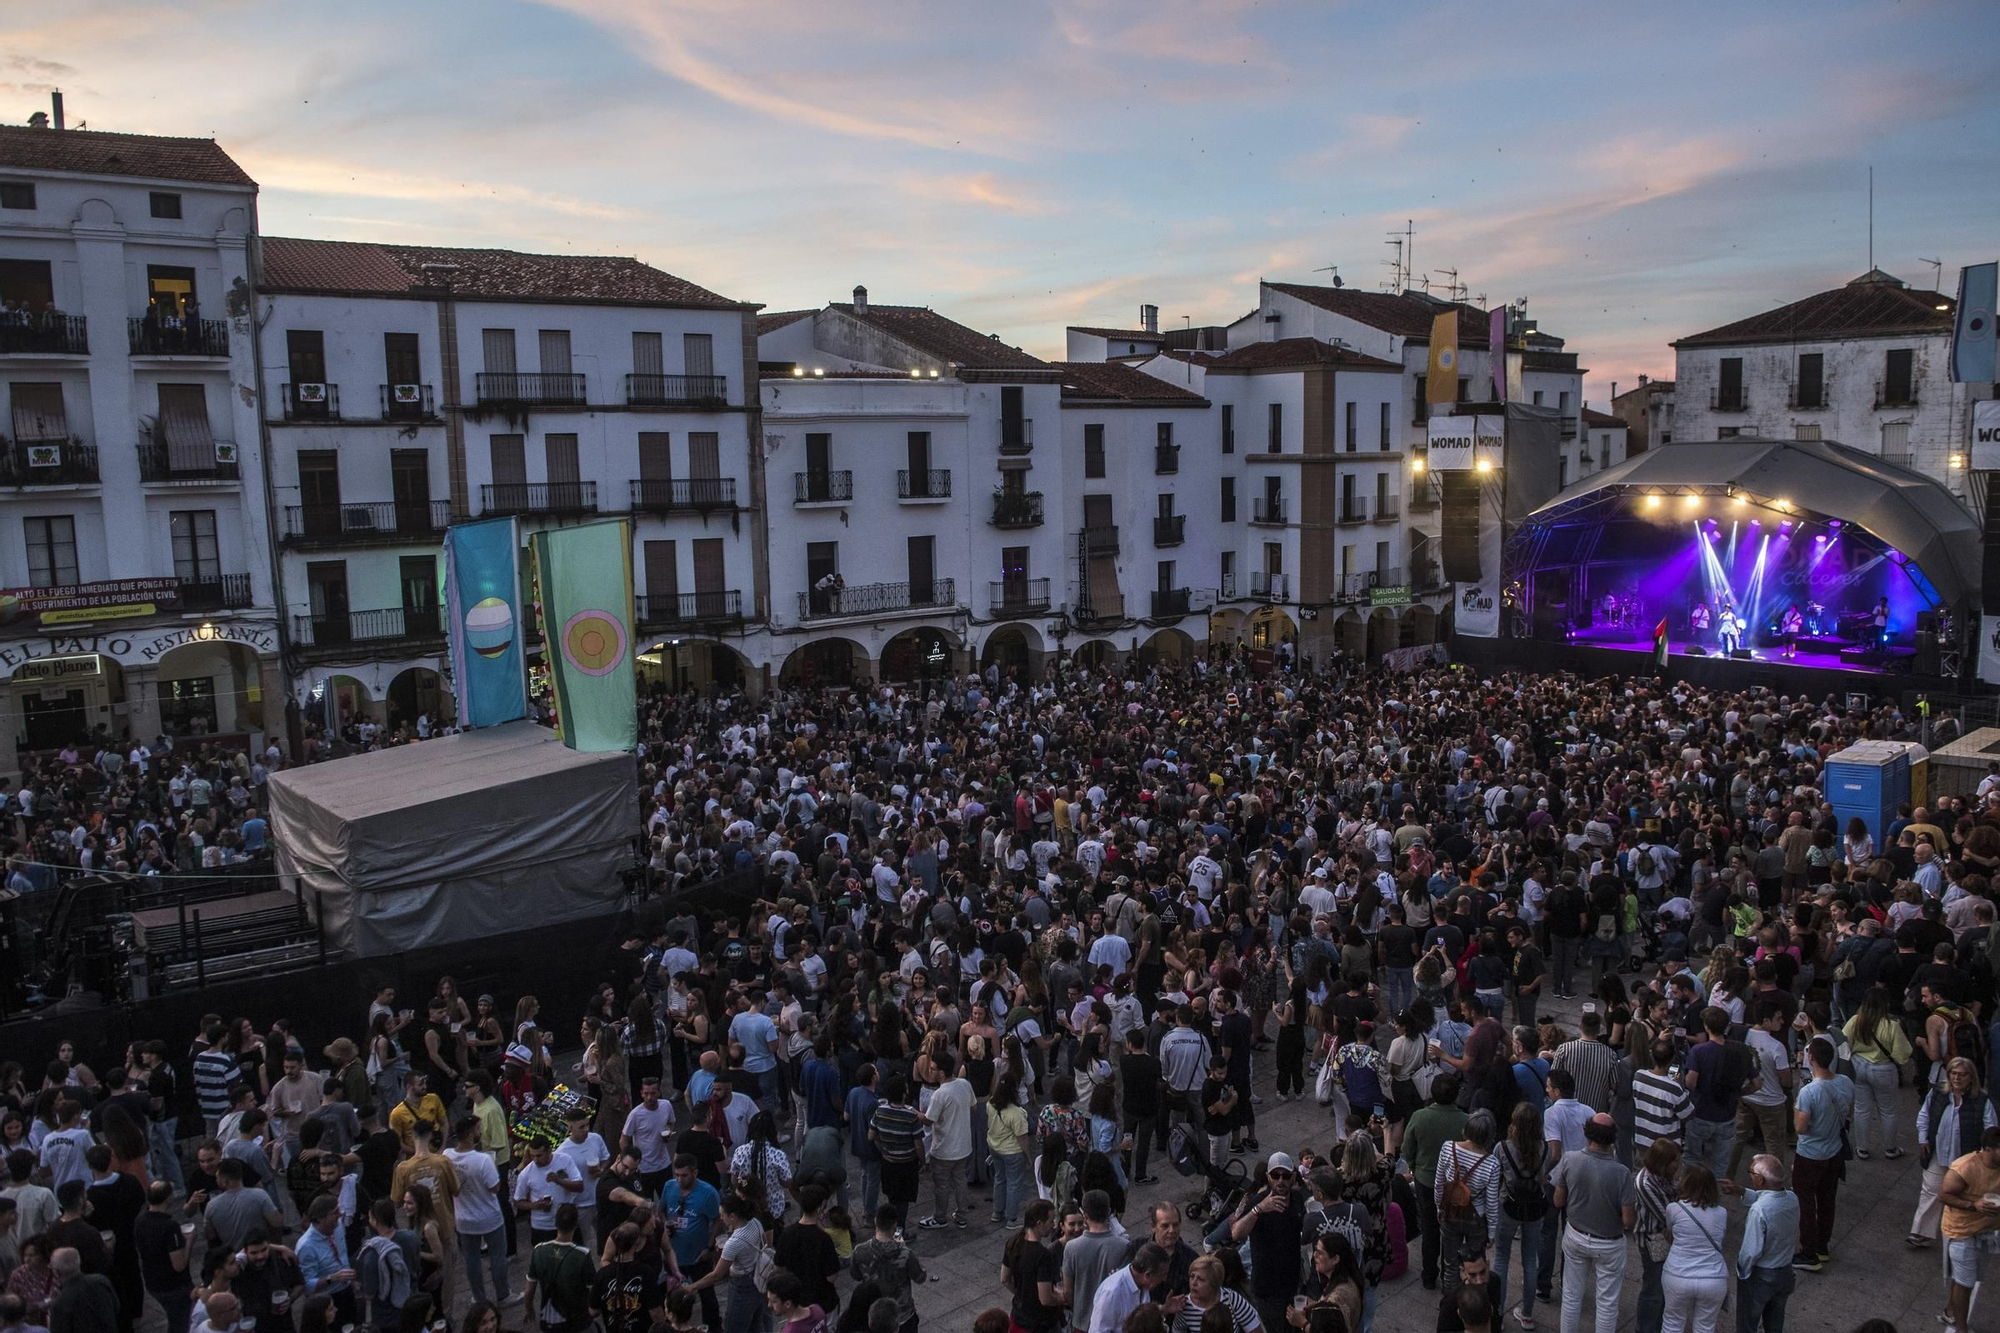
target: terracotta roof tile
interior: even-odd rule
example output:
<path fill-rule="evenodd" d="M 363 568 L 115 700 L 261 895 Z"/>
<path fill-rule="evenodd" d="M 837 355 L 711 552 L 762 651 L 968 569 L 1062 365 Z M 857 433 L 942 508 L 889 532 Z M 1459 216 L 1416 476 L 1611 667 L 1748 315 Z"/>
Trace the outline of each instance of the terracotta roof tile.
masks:
<path fill-rule="evenodd" d="M 1049 370 L 1049 364 L 993 338 L 949 319 L 925 307 L 885 305 L 869 301 L 865 315 L 856 315 L 852 303 L 834 303 L 827 307 L 857 319 L 927 355 L 975 370 Z"/>
<path fill-rule="evenodd" d="M 171 137 L 78 130 L 39 129 L 20 126 L 0 126 L 0 168 L 34 171 L 53 171 L 253 187 L 257 183 L 211 139 Z"/>
<path fill-rule="evenodd" d="M 810 309 L 775 312 L 763 312 L 757 318 L 757 334 L 761 336 L 812 316 L 817 312 Z"/>
<path fill-rule="evenodd" d="M 423 271 L 426 264 L 454 265 L 451 282 L 454 293 L 465 298 L 594 301 L 737 309 L 741 304 L 629 257 L 544 255 L 489 249 L 471 249 L 265 237 L 262 242 L 262 287 L 284 291 L 402 295 L 420 293 L 434 281 Z"/>
<path fill-rule="evenodd" d="M 1163 340 L 1164 335 L 1156 331 L 1125 329 L 1085 326 L 1068 326 L 1066 331 L 1107 338 L 1117 338 L 1158 342 Z"/>
<path fill-rule="evenodd" d="M 1397 294 L 1286 283 L 1264 283 L 1269 288 L 1376 329 L 1414 341 L 1427 343 L 1436 315 L 1454 307 L 1459 314 L 1459 344 L 1463 347 L 1487 347 L 1489 339 L 1489 312 L 1461 302 L 1453 306 L 1408 293 Z"/>
<path fill-rule="evenodd" d="M 1112 399 L 1193 407 L 1207 406 L 1207 399 L 1191 390 L 1137 369 L 1123 362 L 1054 362 L 1054 367 L 1063 372 L 1061 394 L 1064 401 Z"/>
<path fill-rule="evenodd" d="M 1676 348 L 1804 341 L 1826 341 L 1857 337 L 1951 334 L 1955 322 L 1955 300 L 1938 292 L 1912 288 L 1876 269 L 1844 285 L 1671 343 Z"/>
<path fill-rule="evenodd" d="M 1300 368 L 1317 365 L 1373 372 L 1401 373 L 1404 367 L 1398 363 L 1336 346 L 1316 339 L 1299 337 L 1258 343 L 1220 353 L 1167 350 L 1162 355 L 1217 370 L 1236 371 Z"/>
<path fill-rule="evenodd" d="M 1621 418 L 1586 407 L 1582 409 L 1582 422 L 1585 427 L 1609 429 L 1624 429 L 1628 424 Z"/>

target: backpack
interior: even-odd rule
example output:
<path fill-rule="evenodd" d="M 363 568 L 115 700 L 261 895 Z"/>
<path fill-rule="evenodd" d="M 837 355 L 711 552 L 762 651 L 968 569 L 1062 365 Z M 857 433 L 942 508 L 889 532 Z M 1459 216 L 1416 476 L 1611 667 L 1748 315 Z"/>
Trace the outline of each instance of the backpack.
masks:
<path fill-rule="evenodd" d="M 1987 1046 L 1979 1029 L 1967 1011 L 1955 1005 L 1945 1004 L 1936 1007 L 1933 1012 L 1947 1021 L 1946 1046 L 1943 1063 L 1948 1064 L 1952 1059 L 1963 1057 L 1972 1063 L 1977 1073 L 1977 1086 L 1984 1086 L 1987 1074 Z"/>
<path fill-rule="evenodd" d="M 1539 1221 L 1548 1212 L 1550 1201 L 1547 1188 L 1540 1177 L 1539 1165 L 1534 1173 L 1530 1174 L 1511 1143 L 1507 1148 L 1505 1157 L 1507 1181 L 1503 1189 L 1502 1202 L 1503 1210 L 1510 1219 L 1525 1222 Z"/>
<path fill-rule="evenodd" d="M 1642 849 L 1637 856 L 1635 863 L 1635 871 L 1640 876 L 1650 876 L 1656 871 L 1656 862 L 1650 851 Z"/>
<path fill-rule="evenodd" d="M 1611 942 L 1616 940 L 1618 933 L 1617 915 L 1613 913 L 1601 913 L 1598 917 L 1595 930 L 1595 938 L 1602 942 Z"/>
<path fill-rule="evenodd" d="M 1469 1181 L 1493 1154 L 1489 1148 L 1468 1171 L 1459 1171 L 1459 1154 L 1454 1148 L 1453 1174 L 1446 1182 L 1439 1202 L 1441 1220 L 1464 1223 L 1476 1220 L 1477 1214 Z"/>
<path fill-rule="evenodd" d="M 374 1302 L 399 1311 L 412 1295 L 412 1283 L 406 1260 L 400 1247 L 389 1237 L 373 1236 L 363 1245 L 359 1276 L 362 1292 Z"/>

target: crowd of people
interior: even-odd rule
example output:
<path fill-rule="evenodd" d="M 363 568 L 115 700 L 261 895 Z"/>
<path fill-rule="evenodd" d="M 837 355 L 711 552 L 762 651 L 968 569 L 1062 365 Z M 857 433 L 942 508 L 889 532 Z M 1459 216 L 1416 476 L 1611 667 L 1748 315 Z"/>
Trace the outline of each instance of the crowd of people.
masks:
<path fill-rule="evenodd" d="M 1956 1333 L 2000 1225 L 2000 1131 L 1987 1093 L 1999 943 L 1988 876 L 2000 858 L 2000 776 L 1871 831 L 1835 821 L 1820 779 L 1828 756 L 1856 739 L 1910 734 L 1899 709 L 1556 673 L 1264 674 L 1222 658 L 1031 683 L 990 673 L 910 692 L 890 687 L 642 699 L 643 841 L 660 903 L 579 1012 L 547 1013 L 533 996 L 463 995 L 449 976 L 412 1006 L 386 988 L 329 1042 L 214 1014 L 181 1040 L 0 1067 L 0 1131 L 13 1184 L 0 1191 L 0 1329 L 127 1333 L 152 1299 L 174 1332 L 466 1329 L 916 1333 L 917 1296 L 967 1228 L 992 1231 L 1003 1300 L 973 1324 L 983 1333 L 1371 1333 L 1390 1282 L 1443 1330 L 1556 1324 L 1613 1333 L 1629 1286 L 1642 1333 L 1714 1330 L 1733 1290 L 1739 1327 L 1779 1330 L 1798 1277 L 1869 1256 L 1835 1252 L 1836 1213 L 1857 1163 L 1920 1154 L 1925 1190 L 1902 1244 L 1940 1250 L 1942 1316 Z M 1309 1133 L 1260 1144 L 1258 1125 L 1297 1101 Z M 1166 1171 L 1200 1188 L 1183 1208 L 1160 1185 Z"/>

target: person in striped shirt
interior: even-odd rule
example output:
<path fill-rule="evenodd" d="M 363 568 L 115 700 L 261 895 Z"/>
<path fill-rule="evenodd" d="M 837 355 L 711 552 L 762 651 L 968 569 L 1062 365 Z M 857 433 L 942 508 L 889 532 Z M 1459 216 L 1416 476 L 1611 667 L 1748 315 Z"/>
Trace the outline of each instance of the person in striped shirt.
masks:
<path fill-rule="evenodd" d="M 1671 1069 L 1677 1051 L 1672 1037 L 1660 1036 L 1653 1042 L 1650 1053 L 1652 1068 L 1635 1072 L 1633 1079 L 1633 1144 L 1635 1153 L 1643 1153 L 1655 1140 L 1664 1139 L 1679 1145 L 1683 1140 L 1684 1125 L 1693 1112 L 1692 1095 Z"/>
<path fill-rule="evenodd" d="M 870 1120 L 868 1136 L 881 1160 L 881 1186 L 884 1198 L 895 1206 L 897 1234 L 901 1234 L 906 1225 L 909 1205 L 918 1197 L 922 1163 L 922 1121 L 914 1105 L 910 1105 L 910 1087 L 908 1077 L 897 1072 L 888 1079 L 883 1101 L 876 1106 Z"/>
<path fill-rule="evenodd" d="M 1580 1036 L 1557 1047 L 1552 1064 L 1554 1070 L 1567 1070 L 1575 1078 L 1575 1099 L 1596 1111 L 1608 1111 L 1612 1108 L 1614 1081 L 1619 1059 L 1618 1052 L 1602 1040 L 1602 1015 L 1594 1009 L 1587 1009 L 1579 1019 Z"/>
<path fill-rule="evenodd" d="M 193 1076 L 198 1107 L 205 1119 L 208 1136 L 218 1136 L 221 1120 L 230 1111 L 229 1084 L 236 1079 L 237 1063 L 235 1056 L 223 1047 L 228 1031 L 220 1022 L 209 1025 L 203 1035 L 208 1046 L 193 1059 Z"/>

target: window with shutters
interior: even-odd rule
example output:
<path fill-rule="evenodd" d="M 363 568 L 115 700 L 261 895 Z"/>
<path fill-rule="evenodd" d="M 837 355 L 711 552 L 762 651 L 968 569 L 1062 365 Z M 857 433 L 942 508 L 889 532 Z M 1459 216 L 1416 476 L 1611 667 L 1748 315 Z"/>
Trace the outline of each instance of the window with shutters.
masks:
<path fill-rule="evenodd" d="M 166 448 L 168 468 L 175 471 L 205 471 L 215 468 L 216 446 L 208 415 L 205 386 L 200 384 L 163 384 L 158 385 L 159 423 Z"/>
<path fill-rule="evenodd" d="M 216 583 L 221 577 L 215 510 L 192 510 L 170 512 L 170 529 L 176 577 L 183 582 Z"/>
<path fill-rule="evenodd" d="M 1798 409 L 1813 409 L 1825 406 L 1824 353 L 1803 353 L 1798 356 L 1795 393 L 1793 406 Z"/>
<path fill-rule="evenodd" d="M 714 375 L 713 335 L 702 333 L 687 333 L 682 335 L 685 373 L 691 377 L 709 377 Z"/>
<path fill-rule="evenodd" d="M 1378 433 L 1378 449 L 1385 452 L 1392 449 L 1391 428 L 1391 404 L 1387 402 L 1378 403 L 1379 410 Z"/>
<path fill-rule="evenodd" d="M 1221 452 L 1226 455 L 1233 454 L 1235 450 L 1234 405 L 1225 403 L 1221 408 L 1221 425 L 1222 443 Z"/>
<path fill-rule="evenodd" d="M 911 604 L 927 604 L 933 600 L 935 589 L 935 538 L 932 534 L 907 537 L 908 571 Z"/>
<path fill-rule="evenodd" d="M 635 375 L 648 376 L 664 375 L 663 338 L 659 332 L 633 332 L 632 337 L 632 370 Z"/>
<path fill-rule="evenodd" d="M 1226 476 L 1220 479 L 1221 490 L 1220 501 L 1220 521 L 1224 523 L 1235 523 L 1237 516 L 1236 478 Z"/>
<path fill-rule="evenodd" d="M 1885 356 L 1885 369 L 1877 406 L 1910 406 L 1916 403 L 1914 376 L 1914 351 L 1908 347 L 1888 350 Z"/>
<path fill-rule="evenodd" d="M 663 508 L 673 504 L 671 438 L 668 432 L 640 432 L 638 436 L 639 486 L 639 500 L 644 507 Z"/>
<path fill-rule="evenodd" d="M 71 516 L 40 516 L 24 519 L 30 585 L 39 588 L 66 587 L 80 582 L 78 568 L 74 521 Z"/>
<path fill-rule="evenodd" d="M 1268 405 L 1268 422 L 1267 453 L 1282 453 L 1283 443 L 1283 403 L 1274 402 Z"/>
<path fill-rule="evenodd" d="M 722 476 L 719 458 L 719 432 L 697 431 L 688 434 L 688 445 L 690 461 L 689 473 L 692 478 L 714 480 Z"/>
<path fill-rule="evenodd" d="M 538 332 L 539 369 L 545 375 L 567 375 L 572 373 L 571 331 L 543 329 Z"/>
<path fill-rule="evenodd" d="M 1104 425 L 1096 423 L 1084 425 L 1084 466 L 1086 479 L 1102 479 L 1105 475 Z"/>
<path fill-rule="evenodd" d="M 643 571 L 650 615 L 658 620 L 676 617 L 679 588 L 676 541 L 668 540 L 648 540 L 643 543 Z"/>
<path fill-rule="evenodd" d="M 1358 404 L 1350 400 L 1344 406 L 1344 423 L 1345 451 L 1351 453 L 1358 450 Z"/>
<path fill-rule="evenodd" d="M 482 330 L 482 347 L 483 371 L 492 374 L 513 374 L 517 372 L 516 346 L 516 333 L 512 328 L 487 328 Z"/>

